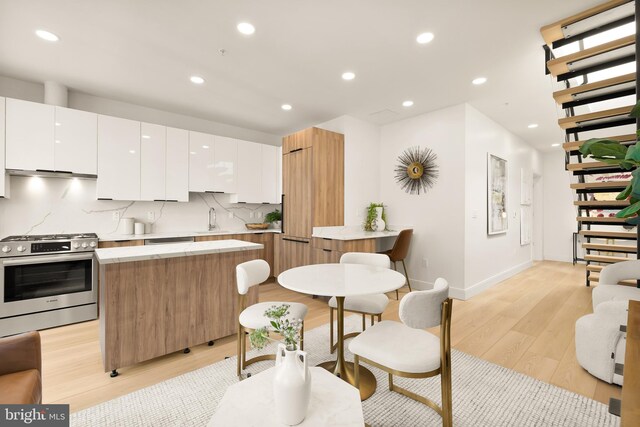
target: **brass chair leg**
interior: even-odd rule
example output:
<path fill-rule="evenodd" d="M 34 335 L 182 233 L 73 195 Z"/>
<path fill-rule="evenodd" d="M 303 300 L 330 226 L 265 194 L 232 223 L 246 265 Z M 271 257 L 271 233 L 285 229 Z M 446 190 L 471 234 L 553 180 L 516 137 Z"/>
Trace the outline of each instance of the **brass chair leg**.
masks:
<path fill-rule="evenodd" d="M 243 371 L 246 367 L 246 331 L 243 326 L 243 331 L 241 340 L 242 352 L 242 359 L 241 368 Z"/>
<path fill-rule="evenodd" d="M 372 313 L 370 316 L 370 319 L 371 317 L 370 322 L 371 326 L 375 325 L 374 324 L 374 316 Z"/>
<path fill-rule="evenodd" d="M 360 377 L 359 372 L 359 357 L 358 355 L 354 355 L 354 383 L 355 381 L 354 387 L 359 388 Z"/>
<path fill-rule="evenodd" d="M 330 309 L 330 354 L 333 354 L 334 350 L 334 310 L 331 306 Z"/>
<path fill-rule="evenodd" d="M 404 259 L 403 258 L 402 262 L 405 273 L 406 278 L 408 287 L 409 287 L 409 291 L 411 292 L 412 290 L 410 282 L 408 273 Z"/>
<path fill-rule="evenodd" d="M 378 317 L 377 321 L 380 322 L 382 321 L 382 314 L 379 314 Z"/>
<path fill-rule="evenodd" d="M 389 391 L 393 391 L 393 376 L 390 372 L 389 374 L 389 381 L 388 379 L 389 387 Z"/>
<path fill-rule="evenodd" d="M 445 361 L 443 368 L 441 372 L 441 407 L 442 413 L 443 427 L 453 427 L 452 414 L 452 393 L 451 372 L 450 367 Z"/>
<path fill-rule="evenodd" d="M 244 332 L 243 327 L 239 324 L 238 323 L 237 342 L 237 376 L 240 377 L 241 373 L 241 363 L 242 357 L 241 353 L 242 351 L 241 342 L 242 337 L 243 339 Z"/>
<path fill-rule="evenodd" d="M 362 317 L 362 331 L 365 331 L 366 329 L 366 316 L 363 312 Z"/>
<path fill-rule="evenodd" d="M 399 292 L 396 288 L 395 292 L 396 294 L 396 300 L 399 300 Z M 397 265 L 395 261 L 393 261 L 394 270 L 397 271 Z"/>
<path fill-rule="evenodd" d="M 302 321 L 300 333 L 300 339 L 299 344 L 301 352 L 302 351 L 304 351 L 304 321 Z"/>

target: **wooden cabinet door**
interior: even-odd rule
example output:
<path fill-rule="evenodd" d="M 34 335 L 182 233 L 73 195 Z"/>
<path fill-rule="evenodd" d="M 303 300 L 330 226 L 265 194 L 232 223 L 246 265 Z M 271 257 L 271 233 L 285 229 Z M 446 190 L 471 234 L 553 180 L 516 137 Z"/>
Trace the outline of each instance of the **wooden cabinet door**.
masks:
<path fill-rule="evenodd" d="M 312 153 L 312 149 L 309 148 L 283 155 L 283 178 L 284 204 L 283 233 L 288 236 L 310 238 L 312 230 L 312 180 L 313 174 Z"/>
<path fill-rule="evenodd" d="M 310 240 L 306 239 L 297 239 L 284 236 L 281 239 L 280 245 L 279 264 L 280 273 L 292 268 L 312 264 L 312 246 Z"/>
<path fill-rule="evenodd" d="M 313 248 L 313 258 L 312 260 L 313 264 L 339 263 L 342 253 L 334 250 L 326 249 Z"/>
<path fill-rule="evenodd" d="M 287 154 L 299 150 L 312 147 L 313 143 L 313 128 L 309 128 L 284 137 L 283 140 L 283 154 Z"/>

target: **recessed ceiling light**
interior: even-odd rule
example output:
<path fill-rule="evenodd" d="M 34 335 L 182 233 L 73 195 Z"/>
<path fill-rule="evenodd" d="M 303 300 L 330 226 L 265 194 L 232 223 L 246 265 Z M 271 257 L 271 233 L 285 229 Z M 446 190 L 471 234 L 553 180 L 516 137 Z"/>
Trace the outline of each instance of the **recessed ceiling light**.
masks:
<path fill-rule="evenodd" d="M 239 32 L 246 35 L 250 35 L 254 34 L 255 30 L 255 27 L 251 24 L 246 22 L 242 22 L 237 25 L 237 28 Z"/>
<path fill-rule="evenodd" d="M 202 145 L 203 150 L 204 149 L 208 149 L 210 147 L 207 145 Z"/>
<path fill-rule="evenodd" d="M 61 123 L 59 122 L 55 122 L 55 126 L 61 126 Z"/>
<path fill-rule="evenodd" d="M 473 79 L 472 82 L 475 85 L 481 85 L 487 82 L 487 78 L 485 77 L 480 77 Z"/>
<path fill-rule="evenodd" d="M 281 106 L 282 110 L 288 111 L 292 109 L 292 106 L 289 104 L 284 104 Z"/>
<path fill-rule="evenodd" d="M 410 100 L 407 100 L 402 103 L 403 108 L 404 107 L 410 107 L 414 105 L 414 102 Z"/>
<path fill-rule="evenodd" d="M 60 144 L 62 142 L 59 140 L 55 140 L 56 145 L 57 144 Z"/>
<path fill-rule="evenodd" d="M 538 127 L 539 125 L 535 123 L 531 123 L 533 124 L 529 124 L 528 127 L 530 129 L 534 129 Z"/>
<path fill-rule="evenodd" d="M 44 30 L 36 30 L 35 33 L 37 36 L 44 40 L 52 42 L 55 42 L 59 40 L 58 36 L 48 31 Z"/>
<path fill-rule="evenodd" d="M 559 143 L 555 143 L 550 145 L 553 147 L 558 147 L 561 145 Z"/>
<path fill-rule="evenodd" d="M 342 79 L 347 80 L 353 80 L 355 77 L 355 73 L 351 72 L 344 72 L 342 75 Z"/>
<path fill-rule="evenodd" d="M 137 152 L 134 150 L 129 150 L 130 155 L 131 154 L 135 154 Z"/>
<path fill-rule="evenodd" d="M 416 41 L 420 44 L 426 44 L 430 42 L 434 39 L 434 34 L 430 32 L 424 32 L 426 33 L 422 33 L 417 36 Z"/>
<path fill-rule="evenodd" d="M 194 75 L 190 77 L 190 81 L 195 84 L 203 84 L 205 80 L 200 76 Z"/>
<path fill-rule="evenodd" d="M 148 135 L 142 135 L 142 138 L 145 139 L 150 139 L 150 136 Z"/>
<path fill-rule="evenodd" d="M 193 155 L 198 154 L 194 151 L 190 151 L 190 154 Z"/>

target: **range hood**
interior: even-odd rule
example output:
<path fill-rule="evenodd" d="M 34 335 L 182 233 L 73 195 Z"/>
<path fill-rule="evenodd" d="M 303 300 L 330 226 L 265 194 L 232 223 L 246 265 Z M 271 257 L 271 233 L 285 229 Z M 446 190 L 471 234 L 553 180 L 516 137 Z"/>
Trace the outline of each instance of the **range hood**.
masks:
<path fill-rule="evenodd" d="M 7 169 L 6 171 L 9 175 L 18 176 L 37 176 L 42 177 L 65 178 L 71 178 L 92 179 L 96 179 L 97 175 L 86 174 L 76 173 L 68 171 L 42 170 L 38 169 L 34 171 L 27 170 L 13 169 Z"/>

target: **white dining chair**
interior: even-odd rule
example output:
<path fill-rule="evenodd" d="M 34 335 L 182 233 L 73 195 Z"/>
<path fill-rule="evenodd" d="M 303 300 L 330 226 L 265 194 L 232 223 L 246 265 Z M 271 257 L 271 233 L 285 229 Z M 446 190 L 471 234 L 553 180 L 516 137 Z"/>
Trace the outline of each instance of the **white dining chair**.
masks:
<path fill-rule="evenodd" d="M 452 427 L 451 351 L 450 334 L 452 306 L 453 300 L 447 297 L 449 288 L 446 280 L 438 278 L 432 290 L 410 292 L 400 301 L 399 314 L 402 323 L 393 321 L 382 321 L 364 331 L 349 343 L 349 349 L 354 355 L 355 386 L 359 388 L 359 363 L 364 362 L 389 373 L 389 390 L 397 392 L 426 405 L 435 410 L 442 418 L 444 427 Z M 441 407 L 430 399 L 393 384 L 393 375 L 408 378 L 424 378 L 441 375 Z M 440 337 L 425 330 L 440 325 Z"/>
<path fill-rule="evenodd" d="M 301 303 L 274 301 L 264 302 L 246 306 L 246 296 L 251 287 L 258 285 L 267 280 L 270 274 L 270 268 L 268 263 L 261 259 L 241 263 L 236 266 L 236 279 L 238 291 L 238 306 L 237 361 L 237 375 L 240 376 L 242 371 L 248 366 L 256 362 L 266 360 L 275 360 L 276 353 L 258 356 L 246 361 L 246 335 L 256 329 L 270 325 L 270 321 L 264 314 L 269 307 L 285 304 L 289 305 L 289 315 L 286 317 L 290 320 L 301 319 L 302 327 L 300 334 L 300 350 L 304 349 L 304 319 L 307 313 L 307 306 Z"/>
<path fill-rule="evenodd" d="M 382 321 L 382 314 L 386 308 L 389 302 L 389 298 L 384 294 L 372 294 L 374 295 L 350 296 L 345 297 L 344 304 L 344 311 L 354 313 L 362 314 L 362 330 L 366 330 L 366 316 L 370 314 L 372 326 L 376 317 L 378 322 Z M 340 259 L 340 264 L 358 264 L 376 266 L 390 269 L 390 259 L 386 254 L 350 252 L 342 255 Z M 332 297 L 328 303 L 330 310 L 330 353 L 334 352 L 337 346 L 334 342 L 334 313 L 337 308 L 337 302 L 336 297 Z M 344 339 L 351 338 L 357 336 L 360 332 L 354 332 L 344 335 Z"/>

